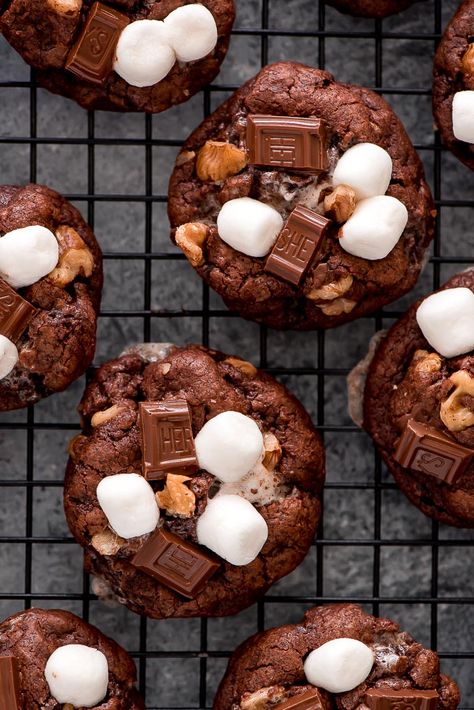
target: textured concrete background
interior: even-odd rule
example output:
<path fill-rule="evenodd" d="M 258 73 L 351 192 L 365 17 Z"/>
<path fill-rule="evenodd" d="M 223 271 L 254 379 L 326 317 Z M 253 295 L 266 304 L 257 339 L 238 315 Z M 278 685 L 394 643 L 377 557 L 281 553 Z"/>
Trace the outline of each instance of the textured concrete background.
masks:
<path fill-rule="evenodd" d="M 62 509 L 61 488 L 70 425 L 77 425 L 76 406 L 84 385 L 81 380 L 64 393 L 39 404 L 33 413 L 20 412 L 1 416 L 0 448 L 0 617 L 24 607 L 23 594 L 31 594 L 34 606 L 61 606 L 85 615 L 134 653 L 148 651 L 146 662 L 142 658 L 141 671 L 149 708 L 199 707 L 201 670 L 207 677 L 207 702 L 209 706 L 226 661 L 218 656 L 258 629 L 258 620 L 266 626 L 297 620 L 308 604 L 287 597 L 363 598 L 369 610 L 372 595 L 381 597 L 378 613 L 392 616 L 421 641 L 439 649 L 442 654 L 463 653 L 471 658 L 443 658 L 443 667 L 457 678 L 464 693 L 463 706 L 474 707 L 474 623 L 472 615 L 474 546 L 471 532 L 434 526 L 393 487 L 374 487 L 374 450 L 367 436 L 353 429 L 348 418 L 344 375 L 315 376 L 282 374 L 282 378 L 298 394 L 323 430 L 328 450 L 328 481 L 353 488 L 330 487 L 325 495 L 324 540 L 371 541 L 374 537 L 397 542 L 381 546 L 379 561 L 371 544 L 327 545 L 320 549 L 319 567 L 314 546 L 301 568 L 273 588 L 270 601 L 230 619 L 212 620 L 207 625 L 196 619 L 145 623 L 126 609 L 109 606 L 83 595 L 89 581 L 83 577 L 81 549 L 69 539 Z M 433 186 L 433 130 L 429 91 L 434 42 L 435 0 L 428 0 L 383 23 L 383 31 L 402 38 L 385 37 L 379 47 L 372 36 L 375 22 L 346 17 L 327 7 L 326 28 L 329 32 L 356 31 L 363 36 L 349 39 L 327 37 L 323 43 L 326 65 L 339 79 L 375 86 L 375 51 L 381 50 L 383 87 L 391 89 L 385 96 L 400 115 L 425 161 L 428 177 Z M 86 139 L 89 119 L 97 138 L 144 138 L 144 116 L 98 113 L 93 118 L 68 100 L 22 85 L 0 87 L 0 183 L 25 182 L 34 177 L 29 160 L 36 155 L 25 141 L 8 142 L 4 139 L 30 137 L 32 107 L 37 104 L 37 180 L 75 197 L 88 192 L 88 148 L 86 144 L 64 145 L 62 139 Z M 113 252 L 141 252 L 145 244 L 145 205 L 141 202 L 106 200 L 96 202 L 93 214 L 96 234 L 108 254 L 97 363 L 115 355 L 125 346 L 144 337 L 142 317 L 107 315 L 114 310 L 136 311 L 144 308 L 144 261 L 113 259 Z M 321 335 L 268 332 L 267 344 L 268 366 L 277 368 L 304 367 L 351 368 L 364 353 L 377 324 L 373 318 Z M 450 155 L 442 152 L 440 197 L 451 204 L 442 207 L 440 225 L 442 256 L 472 257 L 472 208 L 452 206 L 452 201 L 472 198 L 472 175 Z M 96 194 L 145 194 L 145 146 L 96 145 L 94 150 Z M 184 261 L 152 261 L 151 305 L 154 310 L 202 308 L 205 293 L 199 279 Z M 259 362 L 261 335 L 258 326 L 233 318 L 209 318 L 210 344 Z M 238 85 L 258 71 L 261 60 L 261 39 L 249 34 L 237 34 L 217 84 L 226 87 Z M 269 0 L 269 28 L 282 31 L 318 29 L 318 2 L 311 0 Z M 152 119 L 153 138 L 180 140 L 203 118 L 203 95 L 198 95 L 186 104 Z M 182 343 L 202 340 L 202 317 L 152 318 L 151 338 Z M 267 60 L 292 59 L 318 64 L 318 38 L 269 36 Z M 177 147 L 153 146 L 153 195 L 164 196 Z M 0 82 L 29 82 L 30 70 L 0 37 Z M 153 202 L 153 251 L 177 253 L 169 241 L 164 202 Z M 238 0 L 237 29 L 261 27 L 261 0 Z M 415 294 L 429 291 L 435 273 L 430 263 L 421 279 Z M 443 27 L 458 4 L 455 0 L 442 0 Z M 211 105 L 219 105 L 228 90 L 216 90 L 211 93 Z M 442 264 L 441 280 L 462 267 Z M 450 544 L 431 549 L 431 534 Z M 396 94 L 397 90 L 424 89 L 425 95 Z M 435 595 L 451 601 L 435 605 L 425 601 Z M 222 308 L 219 298 L 211 293 L 210 307 Z M 196 657 L 207 645 L 210 655 L 207 661 Z M 77 204 L 87 217 L 87 203 L 76 199 Z M 383 327 L 391 324 L 389 314 L 378 321 Z M 390 311 L 412 301 L 413 293 Z M 410 40 L 408 33 L 429 37 Z M 373 582 L 378 567 L 380 571 L 379 585 Z M 374 512 L 380 497 L 380 519 Z M 382 483 L 392 483 L 382 470 Z M 32 511 L 32 528 L 25 520 Z M 26 424 L 41 425 L 33 432 Z"/>

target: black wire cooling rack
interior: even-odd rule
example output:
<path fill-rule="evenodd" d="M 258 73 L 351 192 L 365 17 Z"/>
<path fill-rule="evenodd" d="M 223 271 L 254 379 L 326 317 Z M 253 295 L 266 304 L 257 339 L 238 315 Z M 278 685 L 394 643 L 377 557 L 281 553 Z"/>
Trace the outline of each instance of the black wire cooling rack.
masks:
<path fill-rule="evenodd" d="M 52 161 L 64 146 L 81 153 L 87 188 L 66 193 L 97 228 L 97 206 L 131 210 L 141 204 L 145 216 L 136 227 L 143 231 L 142 249 L 118 250 L 105 247 L 105 273 L 133 262 L 142 266 L 143 302 L 138 308 L 134 285 L 126 280 L 122 299 L 103 306 L 99 334 L 115 327 L 126 340 L 132 336 L 123 324 L 133 322 L 138 339 L 168 340 L 170 331 L 183 342 L 189 339 L 215 345 L 222 332 L 227 333 L 227 349 L 250 349 L 262 366 L 289 384 L 305 402 L 327 443 L 329 472 L 325 496 L 325 519 L 309 557 L 297 572 L 275 586 L 259 604 L 233 619 L 152 622 L 102 604 L 90 590 L 90 580 L 78 565 L 68 568 L 68 561 L 82 554 L 64 528 L 48 524 L 60 509 L 65 440 L 79 428 L 74 412 L 83 383 L 35 408 L 2 416 L 0 423 L 0 512 L 4 517 L 15 506 L 14 534 L 0 522 L 0 608 L 2 615 L 33 605 L 73 609 L 124 643 L 137 661 L 139 683 L 150 709 L 211 707 L 213 694 L 231 650 L 250 633 L 287 621 L 297 621 L 302 611 L 317 603 L 357 601 L 376 614 L 390 615 L 440 653 L 445 669 L 461 682 L 464 708 L 474 707 L 473 590 L 471 580 L 474 558 L 474 539 L 470 532 L 444 528 L 420 515 L 398 492 L 368 440 L 347 418 L 343 383 L 350 368 L 364 352 L 370 334 L 390 323 L 414 297 L 336 332 L 298 335 L 278 334 L 238 320 L 202 284 L 196 285 L 194 302 L 183 309 L 178 297 L 171 308 L 156 306 L 156 266 L 162 264 L 164 271 L 185 258 L 169 245 L 156 248 L 156 209 L 163 223 L 167 170 L 159 161 L 159 150 L 176 152 L 183 136 L 173 139 L 174 127 L 160 128 L 160 117 L 139 117 L 140 134 L 115 137 L 97 128 L 101 116 L 88 113 L 84 135 L 56 135 L 56 121 L 44 128 L 38 103 L 54 99 L 37 89 L 33 72 L 23 80 L 4 79 L 0 71 L 0 177 L 16 149 L 16 160 L 29 161 L 29 181 L 42 181 L 44 160 Z M 429 114 L 431 55 L 455 1 L 428 0 L 405 13 L 418 13 L 418 23 L 405 25 L 403 16 L 382 21 L 348 19 L 315 0 L 291 0 L 285 12 L 283 0 L 241 0 L 233 45 L 245 40 L 262 66 L 277 58 L 295 59 L 301 46 L 321 68 L 350 65 L 353 57 L 372 68 L 372 81 L 359 80 L 383 94 L 398 110 L 411 102 L 420 113 Z M 424 293 L 473 260 L 472 247 L 457 249 L 456 223 L 472 224 L 472 175 L 442 149 L 437 133 L 426 134 L 415 144 L 426 164 L 439 215 L 432 255 L 419 287 Z M 112 194 L 97 186 L 96 174 L 103 150 L 111 146 L 141 150 L 144 155 L 144 191 Z M 226 82 L 226 73 L 194 100 L 194 126 L 241 81 Z M 6 112 L 15 110 L 15 90 L 28 91 L 29 124 L 18 134 L 2 130 Z M 427 63 L 422 85 L 413 85 L 410 62 Z M 450 182 L 466 187 L 471 178 L 471 194 L 448 195 Z M 182 284 L 195 277 L 183 263 Z M 237 79 L 243 80 L 259 67 L 254 62 Z M 65 101 L 59 104 L 53 106 L 82 111 Z M 400 66 L 401 74 L 393 74 L 392 56 Z M 345 358 L 346 343 L 357 342 Z M 47 571 L 48 582 L 41 579 L 40 567 Z"/>

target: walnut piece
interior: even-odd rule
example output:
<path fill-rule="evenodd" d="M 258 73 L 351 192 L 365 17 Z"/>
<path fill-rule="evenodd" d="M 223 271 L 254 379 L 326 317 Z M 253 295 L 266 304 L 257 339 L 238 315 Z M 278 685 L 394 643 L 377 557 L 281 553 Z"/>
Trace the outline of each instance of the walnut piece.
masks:
<path fill-rule="evenodd" d="M 273 471 L 280 461 L 282 454 L 282 449 L 276 436 L 272 432 L 268 432 L 263 435 L 265 454 L 262 462 L 264 467 L 269 471 Z"/>
<path fill-rule="evenodd" d="M 233 175 L 235 175 L 245 168 L 248 162 L 246 153 L 231 143 L 212 141 L 207 141 L 198 153 L 196 164 L 196 171 L 200 180 L 205 181 L 210 180 L 216 182 L 221 181 Z"/>
<path fill-rule="evenodd" d="M 202 265 L 204 262 L 202 247 L 207 239 L 209 229 L 208 226 L 202 223 L 197 222 L 195 223 L 186 223 L 177 228 L 175 236 L 176 244 L 181 248 L 191 265 L 195 267 Z"/>
<path fill-rule="evenodd" d="M 438 354 L 433 352 L 431 353 L 425 350 L 420 349 L 415 352 L 412 362 L 414 364 L 416 372 L 423 374 L 429 374 L 441 371 L 440 370 L 442 365 L 442 359 Z"/>
<path fill-rule="evenodd" d="M 191 480 L 189 477 L 175 474 L 168 474 L 167 476 L 165 488 L 156 494 L 157 503 L 159 507 L 166 510 L 170 515 L 184 517 L 189 517 L 194 513 L 196 505 L 195 495 L 185 484 L 185 482 Z"/>
<path fill-rule="evenodd" d="M 330 316 L 337 316 L 343 313 L 350 313 L 354 308 L 357 304 L 356 302 L 342 297 L 335 300 L 327 304 L 322 304 L 318 305 L 324 314 Z"/>
<path fill-rule="evenodd" d="M 75 451 L 77 445 L 83 441 L 87 441 L 87 437 L 82 434 L 77 434 L 70 440 L 67 449 L 69 455 L 73 461 L 77 461 L 77 455 Z"/>
<path fill-rule="evenodd" d="M 271 686 L 262 688 L 252 693 L 246 692 L 242 697 L 240 705 L 240 710 L 266 710 L 273 705 L 281 702 L 287 698 L 288 694 L 287 690 L 282 686 Z"/>
<path fill-rule="evenodd" d="M 338 223 L 342 223 L 347 221 L 354 211 L 356 206 L 356 193 L 351 187 L 344 185 L 338 185 L 330 194 L 325 197 L 324 202 L 324 210 L 326 215 Z"/>
<path fill-rule="evenodd" d="M 353 276 L 349 274 L 336 281 L 326 284 L 317 289 L 313 289 L 305 296 L 311 300 L 326 300 L 330 301 L 338 298 L 345 294 L 351 287 L 353 283 Z"/>
<path fill-rule="evenodd" d="M 52 10 L 60 14 L 71 14 L 75 15 L 79 13 L 81 9 L 83 4 L 83 0 L 47 0 L 47 4 L 52 8 Z"/>
<path fill-rule="evenodd" d="M 462 398 L 467 396 L 474 397 L 474 379 L 466 370 L 461 370 L 450 376 L 450 381 L 455 387 L 454 392 L 440 405 L 440 418 L 448 429 L 453 432 L 459 432 L 464 430 L 469 427 L 474 425 L 474 411 L 469 408 L 462 403 Z"/>
<path fill-rule="evenodd" d="M 464 74 L 469 77 L 474 77 L 474 43 L 469 45 L 469 46 L 462 59 L 462 66 Z"/>
<path fill-rule="evenodd" d="M 257 373 L 257 368 L 250 362 L 233 357 L 229 357 L 224 360 L 224 363 L 227 363 L 240 370 L 245 374 L 253 378 Z"/>
<path fill-rule="evenodd" d="M 99 411 L 94 414 L 91 419 L 91 423 L 92 427 L 98 427 L 106 423 L 125 411 L 125 407 L 116 404 L 104 410 Z"/>
<path fill-rule="evenodd" d="M 176 159 L 175 163 L 176 167 L 179 167 L 189 161 L 194 159 L 196 155 L 197 154 L 193 151 L 181 151 L 183 152 L 179 153 Z"/>
<path fill-rule="evenodd" d="M 92 254 L 86 244 L 74 228 L 62 224 L 56 231 L 56 235 L 59 245 L 59 258 L 58 265 L 50 273 L 47 278 L 56 286 L 63 288 L 73 281 L 79 275 L 90 277 L 93 270 L 94 263 Z"/>
<path fill-rule="evenodd" d="M 91 542 L 93 547 L 101 554 L 106 556 L 115 555 L 126 542 L 124 539 L 119 536 L 109 528 L 105 528 L 104 530 L 93 535 Z"/>

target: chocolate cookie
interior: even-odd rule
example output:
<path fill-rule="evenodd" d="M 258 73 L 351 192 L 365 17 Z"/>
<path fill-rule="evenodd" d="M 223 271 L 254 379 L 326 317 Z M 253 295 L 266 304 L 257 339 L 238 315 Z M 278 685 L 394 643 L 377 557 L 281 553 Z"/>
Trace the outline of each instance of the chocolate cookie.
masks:
<path fill-rule="evenodd" d="M 123 648 L 92 626 L 73 614 L 66 611 L 33 608 L 11 616 L 0 624 L 0 699 L 2 706 L 11 710 L 63 710 L 75 707 L 99 708 L 103 710 L 144 710 L 145 705 L 134 685 L 136 678 L 135 664 Z"/>
<path fill-rule="evenodd" d="M 135 347 L 98 369 L 86 390 L 80 408 L 84 433 L 72 440 L 65 484 L 65 513 L 73 535 L 85 549 L 87 570 L 104 580 L 116 597 L 134 611 L 154 618 L 227 615 L 238 612 L 259 598 L 274 582 L 294 569 L 304 558 L 314 537 L 320 512 L 319 496 L 324 480 L 324 452 L 322 442 L 303 407 L 281 384 L 249 363 L 199 346 L 179 347 L 156 344 Z M 99 594 L 109 593 L 101 582 Z"/>
<path fill-rule="evenodd" d="M 389 331 L 378 347 L 368 370 L 363 405 L 363 426 L 368 431 L 400 488 L 422 512 L 444 523 L 461 527 L 474 527 L 474 328 L 474 270 L 470 269 L 450 279 L 437 294 L 418 301 Z"/>
<path fill-rule="evenodd" d="M 109 0 L 105 3 L 87 0 L 12 0 L 5 4 L 0 2 L 0 31 L 29 64 L 35 68 L 38 83 L 49 90 L 75 100 L 86 109 L 158 112 L 185 101 L 215 78 L 226 55 L 235 14 L 233 0 L 200 0 L 200 4 L 182 0 Z"/>
<path fill-rule="evenodd" d="M 342 12 L 357 16 L 376 18 L 381 18 L 398 13 L 420 0 L 326 0 L 327 4 L 332 5 Z"/>
<path fill-rule="evenodd" d="M 460 693 L 454 681 L 440 673 L 438 655 L 418 643 L 407 633 L 400 631 L 399 625 L 388 619 L 372 617 L 356 605 L 346 604 L 314 608 L 306 613 L 300 624 L 279 627 L 257 634 L 244 643 L 234 652 L 214 702 L 214 710 L 295 710 L 339 708 L 349 710 L 364 706 L 374 710 L 405 707 L 418 710 L 455 710 L 460 700 Z"/>
<path fill-rule="evenodd" d="M 102 255 L 93 233 L 77 209 L 55 191 L 41 185 L 28 185 L 24 187 L 0 185 L 0 411 L 26 407 L 55 392 L 62 391 L 85 371 L 92 361 L 95 352 L 97 314 L 99 310 L 102 284 Z"/>
<path fill-rule="evenodd" d="M 470 168 L 474 168 L 474 0 L 464 0 L 446 29 L 435 56 L 433 79 L 433 110 L 436 123 L 444 143 L 458 158 Z"/>
<path fill-rule="evenodd" d="M 249 319 L 277 328 L 306 330 L 333 327 L 372 312 L 410 290 L 418 278 L 428 244 L 433 236 L 433 203 L 420 161 L 402 125 L 383 98 L 361 87 L 338 83 L 329 73 L 294 63 L 280 63 L 268 66 L 232 96 L 191 135 L 178 156 L 169 187 L 169 212 L 173 239 L 203 279 L 221 295 L 230 309 Z"/>

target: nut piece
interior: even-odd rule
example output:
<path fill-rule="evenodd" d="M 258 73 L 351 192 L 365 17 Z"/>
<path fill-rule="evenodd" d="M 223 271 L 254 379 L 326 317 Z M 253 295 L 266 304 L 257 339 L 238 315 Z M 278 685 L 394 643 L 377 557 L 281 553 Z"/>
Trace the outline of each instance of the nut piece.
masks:
<path fill-rule="evenodd" d="M 268 687 L 262 688 L 252 693 L 246 692 L 242 697 L 240 705 L 240 710 L 267 710 L 268 707 L 281 702 L 287 698 L 288 694 L 287 690 L 282 686 L 272 686 Z"/>
<path fill-rule="evenodd" d="M 193 160 L 197 154 L 193 151 L 181 151 L 183 152 L 179 153 L 176 159 L 175 164 L 176 167 L 179 167 L 187 162 Z"/>
<path fill-rule="evenodd" d="M 268 432 L 263 435 L 265 452 L 262 464 L 269 471 L 273 471 L 277 467 L 282 455 L 282 450 L 277 438 L 273 433 Z"/>
<path fill-rule="evenodd" d="M 349 274 L 338 280 L 324 285 L 317 289 L 313 289 L 305 296 L 311 300 L 334 300 L 345 294 L 351 287 L 353 283 L 353 277 Z"/>
<path fill-rule="evenodd" d="M 474 379 L 466 370 L 461 370 L 451 375 L 450 380 L 455 388 L 451 395 L 440 405 L 440 418 L 448 429 L 453 432 L 459 432 L 469 427 L 474 425 L 474 411 L 467 407 L 462 402 L 462 397 L 474 397 Z"/>
<path fill-rule="evenodd" d="M 430 374 L 440 371 L 442 364 L 442 359 L 437 352 L 430 352 L 421 349 L 416 351 L 411 362 L 415 367 L 416 372 L 422 374 Z"/>
<path fill-rule="evenodd" d="M 197 222 L 195 223 L 186 223 L 177 228 L 175 236 L 176 245 L 181 248 L 191 265 L 195 267 L 202 265 L 204 262 L 202 247 L 206 240 L 209 230 L 208 226 L 202 223 Z"/>
<path fill-rule="evenodd" d="M 253 378 L 257 373 L 257 368 L 250 362 L 233 357 L 227 357 L 223 362 L 231 365 L 236 368 L 240 370 L 245 374 Z"/>
<path fill-rule="evenodd" d="M 332 316 L 337 316 L 343 313 L 350 313 L 354 308 L 357 304 L 356 302 L 345 298 L 339 298 L 329 303 L 318 306 L 322 311 L 325 315 Z"/>
<path fill-rule="evenodd" d="M 83 0 L 47 0 L 47 3 L 50 7 L 54 11 L 60 14 L 67 14 L 75 15 L 79 13 L 81 9 L 83 4 Z"/>
<path fill-rule="evenodd" d="M 196 171 L 200 180 L 205 181 L 210 180 L 216 182 L 221 181 L 240 172 L 246 166 L 248 161 L 246 153 L 231 143 L 212 141 L 207 141 L 198 154 L 196 164 Z"/>
<path fill-rule="evenodd" d="M 325 197 L 324 202 L 324 208 L 326 215 L 338 223 L 342 223 L 347 221 L 354 211 L 356 206 L 356 195 L 354 190 L 350 187 L 346 185 L 338 185 L 330 194 Z"/>
<path fill-rule="evenodd" d="M 91 541 L 93 547 L 101 554 L 109 556 L 111 555 L 115 555 L 126 542 L 124 539 L 119 536 L 109 528 L 105 528 L 102 532 L 94 534 Z"/>
<path fill-rule="evenodd" d="M 469 46 L 462 59 L 462 64 L 463 72 L 466 76 L 470 77 L 474 77 L 474 43 L 469 45 Z"/>
<path fill-rule="evenodd" d="M 97 412 L 93 415 L 91 419 L 91 423 L 92 427 L 98 427 L 106 423 L 125 411 L 125 407 L 115 404 L 107 409 Z"/>
<path fill-rule="evenodd" d="M 87 442 L 87 437 L 82 434 L 77 434 L 70 440 L 67 449 L 69 455 L 73 461 L 77 461 L 76 447 L 79 446 L 81 442 Z"/>
<path fill-rule="evenodd" d="M 92 253 L 75 229 L 65 225 L 61 225 L 56 231 L 56 235 L 59 245 L 59 262 L 55 269 L 51 271 L 47 278 L 56 286 L 63 288 L 73 281 L 78 275 L 82 275 L 86 277 L 90 277 L 92 273 L 94 264 Z"/>
<path fill-rule="evenodd" d="M 183 475 L 169 474 L 167 476 L 165 488 L 156 494 L 157 503 L 159 507 L 165 509 L 170 515 L 184 517 L 189 517 L 194 513 L 196 505 L 195 495 L 184 483 L 192 479 Z"/>

